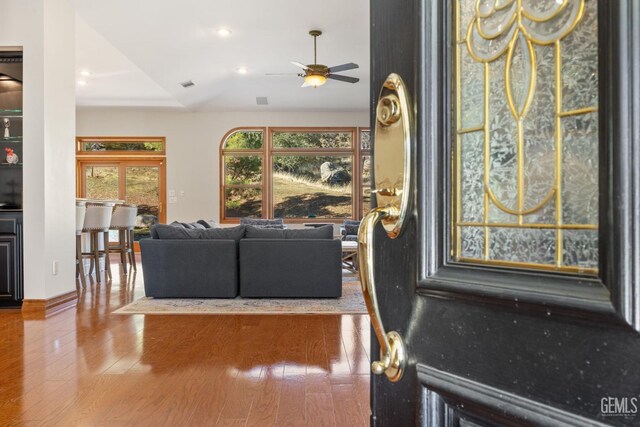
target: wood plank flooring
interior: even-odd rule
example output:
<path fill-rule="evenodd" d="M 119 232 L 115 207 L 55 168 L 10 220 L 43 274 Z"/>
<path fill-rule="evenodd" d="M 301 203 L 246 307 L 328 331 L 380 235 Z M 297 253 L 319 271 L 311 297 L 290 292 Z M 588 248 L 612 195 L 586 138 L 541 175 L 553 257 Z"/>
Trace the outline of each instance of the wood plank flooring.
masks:
<path fill-rule="evenodd" d="M 0 426 L 364 426 L 369 424 L 369 321 L 367 316 L 267 315 L 236 316 L 192 315 L 112 315 L 112 311 L 143 295 L 142 271 L 135 277 L 120 276 L 115 259 L 111 285 L 90 285 L 80 294 L 79 306 L 43 320 L 24 320 L 20 312 L 0 310 Z"/>

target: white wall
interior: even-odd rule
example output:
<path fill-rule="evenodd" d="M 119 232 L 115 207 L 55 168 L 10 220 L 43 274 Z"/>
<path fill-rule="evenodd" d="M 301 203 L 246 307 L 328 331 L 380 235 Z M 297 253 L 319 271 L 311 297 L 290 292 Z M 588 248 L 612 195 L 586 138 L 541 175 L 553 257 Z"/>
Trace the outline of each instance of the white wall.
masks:
<path fill-rule="evenodd" d="M 22 46 L 24 50 L 24 96 L 23 100 L 24 120 L 23 162 L 24 184 L 23 204 L 24 212 L 24 285 L 26 299 L 43 299 L 53 297 L 75 289 L 75 258 L 74 151 L 68 141 L 73 139 L 75 126 L 75 86 L 74 33 L 75 13 L 67 0 L 1 0 L 0 5 L 0 46 Z M 60 261 L 58 275 L 53 276 L 52 265 L 54 260 Z"/>
<path fill-rule="evenodd" d="M 253 113 L 246 112 L 232 113 L 195 113 L 173 112 L 155 109 L 78 108 L 76 122 L 77 136 L 165 136 L 167 147 L 167 190 L 175 190 L 178 195 L 184 189 L 184 197 L 178 196 L 178 203 L 167 205 L 167 222 L 175 220 L 190 221 L 200 219 L 219 219 L 219 148 L 222 137 L 232 128 L 244 126 L 369 126 L 369 116 L 367 112 L 357 113 Z"/>

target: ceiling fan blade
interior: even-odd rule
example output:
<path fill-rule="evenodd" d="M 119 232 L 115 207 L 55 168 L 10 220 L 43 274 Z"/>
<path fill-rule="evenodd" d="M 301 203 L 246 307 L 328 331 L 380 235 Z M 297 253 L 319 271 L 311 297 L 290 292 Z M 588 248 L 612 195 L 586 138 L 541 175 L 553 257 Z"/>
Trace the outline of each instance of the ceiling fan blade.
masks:
<path fill-rule="evenodd" d="M 306 70 L 310 69 L 305 65 L 299 62 L 293 61 L 291 61 L 292 64 L 305 70 Z"/>
<path fill-rule="evenodd" d="M 359 80 L 361 79 L 347 76 L 333 74 L 329 74 L 327 77 L 330 79 L 346 82 L 351 83 L 355 83 L 359 82 Z"/>
<path fill-rule="evenodd" d="M 266 73 L 263 75 L 268 76 L 283 76 L 294 75 L 298 76 L 301 74 L 297 73 Z"/>
<path fill-rule="evenodd" d="M 350 70 L 359 68 L 359 65 L 354 63 L 348 63 L 340 65 L 329 68 L 329 72 L 332 73 Z"/>

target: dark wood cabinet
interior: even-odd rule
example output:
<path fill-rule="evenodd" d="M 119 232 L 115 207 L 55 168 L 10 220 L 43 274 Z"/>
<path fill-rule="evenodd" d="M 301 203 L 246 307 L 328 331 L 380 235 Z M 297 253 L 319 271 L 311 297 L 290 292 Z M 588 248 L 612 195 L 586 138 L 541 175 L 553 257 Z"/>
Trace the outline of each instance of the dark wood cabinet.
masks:
<path fill-rule="evenodd" d="M 22 233 L 23 215 L 22 210 L 23 188 L 23 171 L 22 167 L 23 151 L 23 52 L 14 48 L 0 48 L 0 307 L 20 307 L 23 299 L 23 237 Z"/>
<path fill-rule="evenodd" d="M 22 212 L 0 212 L 0 307 L 14 307 L 22 305 L 23 296 L 23 282 L 22 243 L 23 239 L 22 232 Z"/>

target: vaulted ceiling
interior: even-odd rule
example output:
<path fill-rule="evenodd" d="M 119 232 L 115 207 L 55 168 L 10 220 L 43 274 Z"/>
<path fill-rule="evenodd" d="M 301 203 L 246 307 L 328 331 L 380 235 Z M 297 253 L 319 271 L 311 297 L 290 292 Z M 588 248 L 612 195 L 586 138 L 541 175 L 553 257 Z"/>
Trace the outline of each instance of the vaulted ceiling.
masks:
<path fill-rule="evenodd" d="M 369 6 L 366 0 L 328 0 L 313 3 L 296 0 L 183 0 L 179 2 L 164 0 L 72 0 L 78 15 L 76 30 L 77 47 L 76 56 L 78 79 L 87 83 L 77 88 L 77 105 L 174 107 L 197 111 L 364 111 L 369 108 Z M 351 84 L 331 80 L 319 88 L 301 88 L 302 79 L 295 75 L 265 77 L 265 73 L 296 73 L 301 71 L 289 62 L 313 63 L 313 40 L 307 33 L 313 29 L 319 29 L 324 33 L 318 39 L 318 62 L 330 66 L 351 62 L 359 64 L 360 68 L 342 74 L 360 78 L 360 83 Z M 255 97 L 268 97 L 268 106 L 257 106 Z M 219 28 L 227 28 L 232 32 L 227 38 L 216 34 Z M 179 83 L 192 80 L 196 85 L 185 89 Z M 247 74 L 237 73 L 240 67 L 246 68 Z M 87 70 L 91 75 L 80 75 Z"/>

